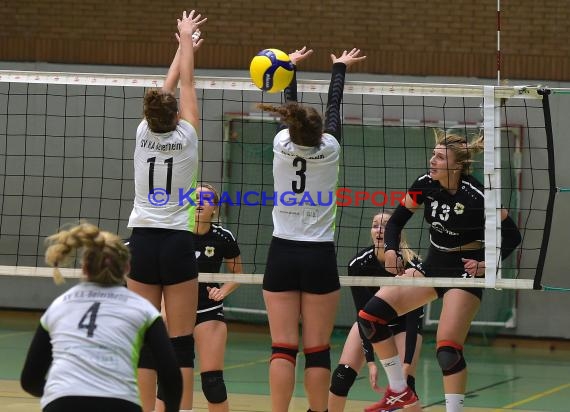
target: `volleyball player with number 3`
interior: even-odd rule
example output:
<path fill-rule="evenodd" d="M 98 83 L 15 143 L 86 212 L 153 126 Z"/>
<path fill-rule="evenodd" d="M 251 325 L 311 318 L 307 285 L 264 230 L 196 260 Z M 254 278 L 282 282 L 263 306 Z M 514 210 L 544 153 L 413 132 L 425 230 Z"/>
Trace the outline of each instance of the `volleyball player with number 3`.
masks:
<path fill-rule="evenodd" d="M 334 243 L 334 231 L 336 204 L 334 200 L 327 205 L 274 205 L 273 214 L 274 231 L 268 254 L 263 283 L 263 294 L 268 314 L 272 344 L 272 353 L 269 370 L 272 412 L 287 412 L 295 384 L 295 365 L 299 342 L 299 320 L 302 319 L 302 340 L 305 357 L 305 388 L 311 412 L 327 410 L 328 386 L 330 379 L 330 342 L 340 291 Z M 333 65 L 324 130 L 321 116 L 314 108 L 297 103 L 296 77 L 284 91 L 286 104 L 282 106 L 260 105 L 263 110 L 279 115 L 283 124 L 273 141 L 274 158 L 273 163 L 274 188 L 278 193 L 291 192 L 299 201 L 306 192 L 315 200 L 319 193 L 335 193 L 338 176 L 341 124 L 340 111 L 346 67 L 364 59 L 356 48 L 337 57 L 331 54 Z M 313 52 L 304 47 L 288 55 L 294 65 L 309 56 Z"/>

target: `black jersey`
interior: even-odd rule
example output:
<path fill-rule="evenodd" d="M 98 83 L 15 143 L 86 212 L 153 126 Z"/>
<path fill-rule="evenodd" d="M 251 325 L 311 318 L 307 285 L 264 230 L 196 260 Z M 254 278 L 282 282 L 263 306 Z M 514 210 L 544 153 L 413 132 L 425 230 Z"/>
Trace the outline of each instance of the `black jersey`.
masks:
<path fill-rule="evenodd" d="M 219 225 L 212 224 L 209 231 L 203 235 L 194 234 L 195 250 L 198 267 L 200 272 L 213 273 L 219 272 L 224 259 L 232 259 L 240 255 L 240 250 L 236 240 L 232 233 L 228 230 Z M 215 308 L 220 307 L 222 303 L 211 300 L 208 297 L 207 287 L 219 287 L 218 283 L 199 283 L 199 292 L 198 311 L 205 310 L 211 310 Z"/>
<path fill-rule="evenodd" d="M 484 217 L 484 196 L 482 184 L 470 175 L 461 175 L 459 186 L 455 194 L 451 194 L 440 185 L 439 181 L 433 180 L 427 173 L 416 179 L 409 189 L 412 197 L 419 204 L 424 204 L 424 218 L 430 225 L 430 242 L 436 248 L 443 251 L 456 248 L 474 241 L 483 241 L 485 224 Z"/>
<path fill-rule="evenodd" d="M 415 347 L 418 333 L 422 332 L 423 306 L 405 315 L 400 316 L 390 322 L 389 327 L 394 334 L 406 331 L 406 344 L 405 363 L 411 363 L 415 351 Z M 362 250 L 350 261 L 348 268 L 348 276 L 376 276 L 393 277 L 394 275 L 386 270 L 383 264 L 379 262 L 374 251 L 375 246 L 370 246 Z M 370 286 L 350 287 L 357 314 L 376 293 L 380 287 Z M 366 360 L 370 362 L 374 360 L 374 352 L 371 343 L 366 337 L 361 334 L 362 342 Z M 415 267 L 419 267 L 421 262 L 418 258 L 415 258 L 406 264 L 406 268 Z"/>
<path fill-rule="evenodd" d="M 393 277 L 394 275 L 386 270 L 382 263 L 379 262 L 374 252 L 374 246 L 369 246 L 358 253 L 350 262 L 348 268 L 348 276 L 378 276 Z M 351 291 L 357 312 L 362 309 L 363 309 L 366 304 L 375 294 L 378 291 L 379 287 L 373 286 L 359 286 L 357 287 L 351 287 Z M 411 267 L 418 267 L 420 260 L 416 258 L 405 266 L 408 268 Z"/>

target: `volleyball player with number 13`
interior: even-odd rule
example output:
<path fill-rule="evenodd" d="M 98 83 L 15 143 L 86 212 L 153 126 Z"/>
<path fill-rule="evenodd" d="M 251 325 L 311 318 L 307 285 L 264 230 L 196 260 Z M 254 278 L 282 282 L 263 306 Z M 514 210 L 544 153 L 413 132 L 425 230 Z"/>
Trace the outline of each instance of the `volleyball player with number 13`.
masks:
<path fill-rule="evenodd" d="M 420 268 L 408 269 L 404 276 L 447 277 L 470 277 L 483 276 L 485 272 L 484 246 L 485 214 L 483 186 L 469 172 L 473 154 L 482 150 L 482 137 L 469 141 L 463 136 L 441 130 L 435 130 L 435 141 L 429 172 L 417 178 L 409 190 L 420 193 L 414 200 L 407 194 L 404 205 L 399 205 L 387 224 L 385 234 L 385 268 L 393 273 L 402 273 L 396 262 L 400 235 L 405 224 L 422 204 L 424 208 L 424 218 L 430 225 L 430 244 L 427 255 Z M 463 410 L 467 378 L 467 365 L 463 353 L 463 346 L 472 321 L 479 309 L 483 293 L 482 288 L 462 288 L 385 286 L 381 288 L 359 313 L 359 324 L 380 359 L 389 381 L 389 386 L 384 396 L 380 401 L 366 409 L 367 412 L 391 411 L 408 407 L 417 403 L 417 398 L 407 385 L 392 333 L 387 325 L 395 318 L 438 298 L 442 298 L 442 308 L 437 333 L 437 359 L 442 371 L 447 412 L 459 412 Z M 501 218 L 501 256 L 503 260 L 513 252 L 521 241 L 519 230 L 503 208 L 499 211 Z"/>

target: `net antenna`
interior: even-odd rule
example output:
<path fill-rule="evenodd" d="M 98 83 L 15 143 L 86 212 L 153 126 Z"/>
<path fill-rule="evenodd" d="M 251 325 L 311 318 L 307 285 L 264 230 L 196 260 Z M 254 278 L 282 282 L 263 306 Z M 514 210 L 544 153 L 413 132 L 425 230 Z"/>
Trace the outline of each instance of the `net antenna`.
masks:
<path fill-rule="evenodd" d="M 386 285 L 481 287 L 493 289 L 542 289 L 541 280 L 553 210 L 554 182 L 553 143 L 547 90 L 528 86 L 492 86 L 453 84 L 346 82 L 343 105 L 343 145 L 339 185 L 350 190 L 351 205 L 337 205 L 337 251 L 342 286 Z M 163 76 L 7 71 L 0 72 L 0 275 L 15 278 L 51 276 L 51 269 L 43 266 L 44 238 L 63 226 L 86 220 L 128 238 L 127 222 L 133 202 L 132 161 L 135 131 L 142 117 L 142 99 L 146 88 L 162 86 Z M 433 128 L 458 129 L 468 135 L 483 129 L 485 136 L 484 156 L 475 166 L 485 187 L 486 243 L 486 269 L 484 278 L 457 279 L 445 278 L 389 278 L 347 277 L 344 266 L 359 250 L 370 244 L 370 223 L 374 213 L 397 206 L 388 199 L 383 204 L 379 193 L 407 190 L 412 181 L 427 170 L 428 158 L 433 148 Z M 281 103 L 281 96 L 262 93 L 246 78 L 196 77 L 201 105 L 201 179 L 225 190 L 232 198 L 245 191 L 272 192 L 271 161 L 275 119 L 261 114 L 256 105 L 261 102 Z M 263 204 L 259 195 L 257 205 L 222 205 L 224 224 L 238 237 L 246 274 L 200 274 L 200 281 L 233 281 L 253 285 L 261 285 L 272 227 L 271 216 L 272 204 Z M 503 206 L 513 210 L 524 241 L 508 262 L 500 262 L 500 211 Z M 324 110 L 329 81 L 299 80 L 300 100 Z M 425 256 L 427 231 L 418 212 L 406 230 L 415 250 Z M 78 268 L 61 271 L 69 278 L 80 277 Z M 259 297 L 259 286 L 252 286 L 255 296 L 243 297 L 248 303 Z M 522 169 L 522 178 L 513 173 Z"/>
<path fill-rule="evenodd" d="M 501 79 L 501 58 L 502 60 L 501 51 L 500 39 L 501 23 L 501 9 L 500 0 L 497 0 L 497 18 L 496 22 L 497 30 L 497 42 L 496 59 L 497 81 L 497 85 L 500 85 Z"/>

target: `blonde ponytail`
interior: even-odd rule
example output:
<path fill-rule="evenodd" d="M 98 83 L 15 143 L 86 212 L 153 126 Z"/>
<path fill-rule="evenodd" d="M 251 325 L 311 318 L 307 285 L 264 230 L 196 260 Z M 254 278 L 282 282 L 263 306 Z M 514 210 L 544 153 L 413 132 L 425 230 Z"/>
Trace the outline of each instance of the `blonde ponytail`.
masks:
<path fill-rule="evenodd" d="M 68 230 L 63 230 L 47 238 L 45 242 L 49 245 L 45 254 L 46 263 L 54 268 L 54 281 L 58 284 L 64 280 L 59 267 L 67 261 L 71 252 L 77 249 L 83 249 L 82 259 L 83 271 L 89 281 L 105 285 L 119 285 L 124 283 L 125 272 L 130 260 L 129 250 L 118 236 L 106 231 L 101 231 L 97 226 L 87 223 L 83 223 Z"/>
<path fill-rule="evenodd" d="M 477 135 L 469 142 L 466 137 L 454 133 L 450 133 L 440 129 L 434 129 L 435 140 L 435 144 L 444 146 L 454 153 L 456 163 L 462 166 L 461 174 L 469 174 L 471 170 L 471 164 L 474 163 L 473 156 L 483 151 L 484 147 L 484 136 L 481 134 Z"/>

